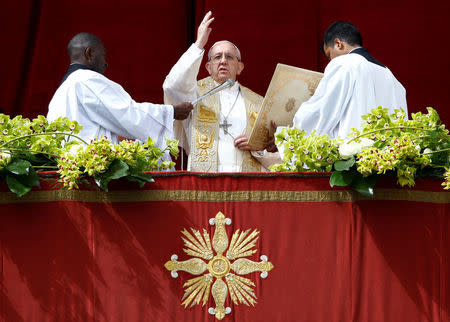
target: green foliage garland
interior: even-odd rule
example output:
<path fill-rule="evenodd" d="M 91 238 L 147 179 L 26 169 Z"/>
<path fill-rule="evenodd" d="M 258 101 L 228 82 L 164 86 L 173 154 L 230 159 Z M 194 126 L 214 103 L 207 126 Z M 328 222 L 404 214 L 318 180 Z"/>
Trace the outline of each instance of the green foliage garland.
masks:
<path fill-rule="evenodd" d="M 444 178 L 443 189 L 450 189 L 450 138 L 436 111 L 429 106 L 427 114 L 418 113 L 412 114 L 410 120 L 405 120 L 405 114 L 403 110 L 396 110 L 390 115 L 387 109 L 380 106 L 362 117 L 364 121 L 360 130 L 354 128 L 349 136 L 350 140 L 344 143 L 341 139 L 331 139 L 326 135 L 318 135 L 314 132 L 307 136 L 305 132 L 296 128 L 286 128 L 276 135 L 277 144 L 284 153 L 283 163 L 272 166 L 272 171 L 333 171 L 330 180 L 330 185 L 351 186 L 362 193 L 372 195 L 373 187 L 381 174 L 396 174 L 399 186 L 414 186 L 416 177 L 423 176 L 436 176 Z M 328 162 L 317 162 L 318 158 L 325 158 Z"/>
<path fill-rule="evenodd" d="M 97 185 L 104 190 L 108 190 L 108 184 L 111 180 L 124 177 L 142 186 L 147 182 L 153 181 L 150 175 L 143 172 L 169 169 L 174 166 L 173 162 L 163 160 L 164 152 L 168 149 L 173 156 L 178 157 L 178 141 L 166 140 L 167 148 L 162 151 L 154 145 L 154 141 L 150 138 L 143 144 L 134 141 L 126 140 L 114 145 L 103 136 L 88 143 L 77 135 L 83 127 L 76 122 L 63 117 L 49 123 L 42 114 L 31 121 L 18 115 L 12 119 L 7 115 L 0 114 L 0 178 L 6 182 L 10 190 L 20 196 L 30 191 L 32 187 L 39 186 L 38 172 L 45 170 L 56 170 L 60 175 L 60 181 L 65 189 L 76 189 L 83 178 L 92 177 Z"/>

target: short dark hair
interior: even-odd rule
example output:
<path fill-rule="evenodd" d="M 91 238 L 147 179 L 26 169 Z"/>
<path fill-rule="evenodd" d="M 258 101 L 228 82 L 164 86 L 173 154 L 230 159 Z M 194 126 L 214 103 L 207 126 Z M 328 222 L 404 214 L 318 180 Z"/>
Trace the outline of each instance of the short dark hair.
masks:
<path fill-rule="evenodd" d="M 362 46 L 363 44 L 362 37 L 357 27 L 349 22 L 345 21 L 337 21 L 332 23 L 325 32 L 323 38 L 321 46 L 321 50 L 324 54 L 324 46 L 332 47 L 336 38 L 347 43 L 352 46 Z"/>
<path fill-rule="evenodd" d="M 92 34 L 86 32 L 82 32 L 75 35 L 69 42 L 67 48 L 68 54 L 71 59 L 76 58 L 88 48 L 96 48 L 103 42 L 98 37 Z"/>

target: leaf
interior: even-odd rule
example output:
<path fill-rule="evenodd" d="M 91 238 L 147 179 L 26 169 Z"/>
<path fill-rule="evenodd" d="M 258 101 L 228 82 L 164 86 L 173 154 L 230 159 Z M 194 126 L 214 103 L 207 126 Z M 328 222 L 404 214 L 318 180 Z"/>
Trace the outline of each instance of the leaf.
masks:
<path fill-rule="evenodd" d="M 142 173 L 142 172 L 140 173 L 131 173 L 130 176 L 137 178 L 138 178 L 145 181 L 146 182 L 154 182 L 154 180 L 150 174 Z"/>
<path fill-rule="evenodd" d="M 345 160 L 339 160 L 334 163 L 334 166 L 335 170 L 340 171 L 349 170 L 355 163 L 355 158 L 353 157 L 349 158 L 351 159 Z"/>
<path fill-rule="evenodd" d="M 15 154 L 21 157 L 21 158 L 31 162 L 34 166 L 35 165 L 37 164 L 34 162 L 38 161 L 38 159 L 35 155 L 31 153 L 27 150 L 20 150 L 22 151 L 17 151 L 17 154 Z"/>
<path fill-rule="evenodd" d="M 30 172 L 26 175 L 15 176 L 21 183 L 30 187 L 36 186 L 39 187 L 40 185 L 40 179 L 38 175 L 34 169 L 30 167 L 29 171 Z"/>
<path fill-rule="evenodd" d="M 141 188 L 145 185 L 146 181 L 136 177 L 128 175 L 127 177 L 126 175 L 126 179 L 132 182 L 137 182 Z"/>
<path fill-rule="evenodd" d="M 28 150 L 20 150 L 22 151 L 17 151 L 16 155 L 20 158 L 24 160 L 28 161 L 34 166 L 47 164 L 54 165 L 57 163 L 56 162 L 46 155 L 41 153 L 35 154 L 30 153 Z"/>
<path fill-rule="evenodd" d="M 426 177 L 432 178 L 443 179 L 444 177 L 445 170 L 442 168 L 438 168 L 428 167 L 418 171 L 416 174 L 416 178 L 428 178 Z"/>
<path fill-rule="evenodd" d="M 438 133 L 435 131 L 430 131 L 429 130 L 428 135 L 431 139 L 431 141 L 437 141 L 438 137 L 439 137 L 439 133 Z"/>
<path fill-rule="evenodd" d="M 329 181 L 331 187 L 336 186 L 347 186 L 352 182 L 354 175 L 354 173 L 350 171 L 334 171 L 331 176 Z"/>
<path fill-rule="evenodd" d="M 140 187 L 142 187 L 148 182 L 154 182 L 154 180 L 150 174 L 144 173 L 139 169 L 134 167 L 130 167 L 129 170 L 129 174 L 126 178 L 130 181 L 134 182 L 138 182 Z"/>
<path fill-rule="evenodd" d="M 147 181 L 133 176 L 126 176 L 126 179 L 130 181 L 131 182 L 137 182 L 141 188 L 147 183 Z M 153 178 L 152 181 L 154 181 Z"/>
<path fill-rule="evenodd" d="M 6 166 L 6 169 L 10 172 L 14 174 L 19 175 L 28 174 L 31 166 L 30 162 L 20 159 L 15 159 Z"/>
<path fill-rule="evenodd" d="M 353 183 L 352 181 L 351 187 L 358 192 L 364 195 L 371 196 L 373 196 L 373 188 L 378 181 L 380 177 L 379 175 L 374 175 L 366 177 L 363 177 L 359 172 L 354 178 Z"/>
<path fill-rule="evenodd" d="M 107 171 L 98 175 L 94 176 L 94 179 L 97 185 L 101 188 L 106 191 L 108 191 L 108 184 L 111 180 L 116 179 L 118 179 L 126 176 L 129 175 L 129 166 L 124 162 L 120 160 L 116 159 L 110 164 L 110 165 Z"/>
<path fill-rule="evenodd" d="M 31 186 L 25 185 L 16 178 L 18 177 L 10 174 L 6 174 L 6 182 L 10 190 L 10 191 L 14 193 L 20 197 L 27 193 L 31 190 Z"/>

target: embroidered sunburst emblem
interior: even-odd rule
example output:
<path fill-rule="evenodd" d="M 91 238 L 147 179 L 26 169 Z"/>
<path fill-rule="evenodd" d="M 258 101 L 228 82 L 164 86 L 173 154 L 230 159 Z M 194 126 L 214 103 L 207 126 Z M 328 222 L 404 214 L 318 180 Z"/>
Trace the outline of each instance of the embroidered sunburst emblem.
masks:
<path fill-rule="evenodd" d="M 260 256 L 261 262 L 255 262 L 246 258 L 254 254 L 258 250 L 254 249 L 259 233 L 255 228 L 250 234 L 250 229 L 243 231 L 237 230 L 233 233 L 230 244 L 224 224 L 230 225 L 232 221 L 220 212 L 215 217 L 210 219 L 209 223 L 216 226 L 212 242 L 207 231 L 203 228 L 203 235 L 191 227 L 192 234 L 185 229 L 182 231 L 185 248 L 183 249 L 185 253 L 194 257 L 185 261 L 178 261 L 178 255 L 172 255 L 171 260 L 165 263 L 165 267 L 170 270 L 173 278 L 179 277 L 177 271 L 184 271 L 194 275 L 203 275 L 188 280 L 183 286 L 185 292 L 182 299 L 184 307 L 193 306 L 202 302 L 202 306 L 206 305 L 211 292 L 216 306 L 209 308 L 208 312 L 220 320 L 232 311 L 230 307 L 225 308 L 225 301 L 229 293 L 230 297 L 234 304 L 242 303 L 248 306 L 255 306 L 257 297 L 254 292 L 255 285 L 253 281 L 240 275 L 245 275 L 259 270 L 261 278 L 266 278 L 274 266 L 265 255 Z"/>

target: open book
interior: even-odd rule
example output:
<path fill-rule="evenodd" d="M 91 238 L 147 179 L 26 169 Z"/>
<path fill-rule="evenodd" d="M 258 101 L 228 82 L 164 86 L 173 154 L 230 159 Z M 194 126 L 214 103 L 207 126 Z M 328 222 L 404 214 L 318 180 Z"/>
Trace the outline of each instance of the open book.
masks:
<path fill-rule="evenodd" d="M 276 68 L 263 101 L 260 111 L 251 132 L 249 140 L 249 145 L 260 149 L 264 148 L 273 132 L 269 123 L 273 120 L 277 126 L 291 126 L 294 116 L 301 104 L 309 99 L 314 93 L 323 75 L 322 73 L 312 71 L 283 64 L 277 64 Z"/>

